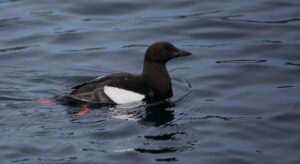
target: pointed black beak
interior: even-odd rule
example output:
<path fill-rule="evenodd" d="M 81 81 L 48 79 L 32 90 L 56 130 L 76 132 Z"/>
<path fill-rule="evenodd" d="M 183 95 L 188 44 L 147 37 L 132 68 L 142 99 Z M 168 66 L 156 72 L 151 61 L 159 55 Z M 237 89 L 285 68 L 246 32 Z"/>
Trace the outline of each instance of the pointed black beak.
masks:
<path fill-rule="evenodd" d="M 179 57 L 182 56 L 188 56 L 192 55 L 192 53 L 185 50 L 180 49 L 176 48 L 176 52 L 175 50 L 173 54 L 172 53 L 173 58 Z"/>

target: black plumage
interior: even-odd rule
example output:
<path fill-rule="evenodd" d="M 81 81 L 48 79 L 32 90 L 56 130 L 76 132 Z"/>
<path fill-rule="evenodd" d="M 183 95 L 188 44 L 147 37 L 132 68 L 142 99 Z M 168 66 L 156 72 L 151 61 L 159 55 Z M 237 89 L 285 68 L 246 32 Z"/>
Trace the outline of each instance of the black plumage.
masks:
<path fill-rule="evenodd" d="M 113 105 L 117 104 L 104 91 L 104 87 L 107 86 L 119 88 L 127 90 L 144 95 L 145 96 L 144 100 L 148 102 L 159 101 L 173 96 L 171 80 L 165 65 L 170 59 L 175 58 L 181 56 L 188 56 L 192 53 L 177 48 L 170 43 L 166 42 L 157 42 L 149 46 L 145 54 L 143 72 L 139 75 L 135 75 L 127 73 L 117 73 L 113 74 L 78 85 L 72 88 L 73 90 L 68 94 L 57 98 L 57 101 L 63 104 L 74 105 L 86 104 L 87 105 Z"/>

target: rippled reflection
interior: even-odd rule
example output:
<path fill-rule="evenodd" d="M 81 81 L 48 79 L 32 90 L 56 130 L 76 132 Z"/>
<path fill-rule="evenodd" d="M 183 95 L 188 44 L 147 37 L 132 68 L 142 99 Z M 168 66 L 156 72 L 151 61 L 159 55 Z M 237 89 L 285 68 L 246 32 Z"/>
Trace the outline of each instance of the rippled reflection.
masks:
<path fill-rule="evenodd" d="M 139 121 L 140 123 L 148 125 L 150 124 L 151 125 L 158 126 L 165 125 L 170 122 L 174 119 L 174 110 L 173 112 L 170 108 L 175 106 L 176 105 L 171 102 L 167 101 L 163 101 L 155 104 L 148 105 L 145 109 L 145 116 L 142 117 Z"/>

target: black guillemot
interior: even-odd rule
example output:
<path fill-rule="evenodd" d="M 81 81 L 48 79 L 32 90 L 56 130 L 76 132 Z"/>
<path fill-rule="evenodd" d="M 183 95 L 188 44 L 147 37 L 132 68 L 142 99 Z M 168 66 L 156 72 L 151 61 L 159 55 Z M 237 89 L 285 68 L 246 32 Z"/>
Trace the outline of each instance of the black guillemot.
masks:
<path fill-rule="evenodd" d="M 127 73 L 117 73 L 102 77 L 93 80 L 76 86 L 72 88 L 73 90 L 68 94 L 57 98 L 56 100 L 62 104 L 75 105 L 85 104 L 86 105 L 111 105 L 133 103 L 133 102 L 142 101 L 151 102 L 160 101 L 173 96 L 172 85 L 170 77 L 165 66 L 166 62 L 173 58 L 192 55 L 190 52 L 177 48 L 168 42 L 156 42 L 147 49 L 145 54 L 143 70 L 140 75 L 135 75 Z"/>

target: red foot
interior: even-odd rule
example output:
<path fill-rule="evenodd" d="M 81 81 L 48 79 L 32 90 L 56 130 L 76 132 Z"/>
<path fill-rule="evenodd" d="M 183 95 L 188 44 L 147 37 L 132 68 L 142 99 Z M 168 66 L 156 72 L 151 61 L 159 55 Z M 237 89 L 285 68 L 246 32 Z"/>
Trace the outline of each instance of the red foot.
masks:
<path fill-rule="evenodd" d="M 44 99 L 40 99 L 36 100 L 37 103 L 42 104 L 48 104 L 54 102 L 54 100 L 50 98 L 46 98 Z"/>
<path fill-rule="evenodd" d="M 82 105 L 79 112 L 74 114 L 76 116 L 82 116 L 90 112 L 90 110 L 86 105 Z"/>

